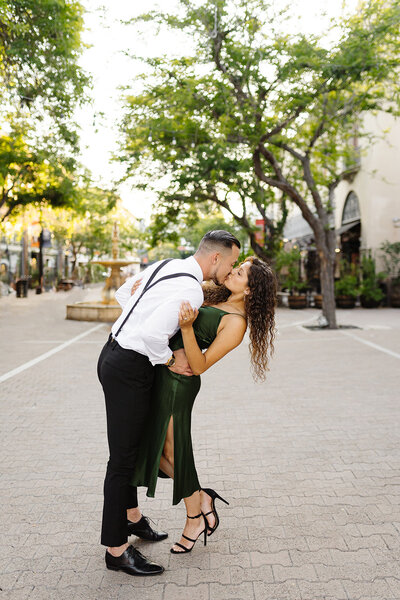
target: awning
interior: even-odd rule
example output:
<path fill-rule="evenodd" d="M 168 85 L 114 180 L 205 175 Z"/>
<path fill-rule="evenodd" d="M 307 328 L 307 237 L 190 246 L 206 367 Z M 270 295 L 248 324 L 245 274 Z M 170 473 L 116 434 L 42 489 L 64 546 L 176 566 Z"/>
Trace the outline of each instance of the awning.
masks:
<path fill-rule="evenodd" d="M 340 235 L 356 226 L 361 223 L 360 219 L 358 219 L 354 221 L 353 222 L 342 225 L 341 227 L 336 230 L 336 232 L 339 236 Z"/>

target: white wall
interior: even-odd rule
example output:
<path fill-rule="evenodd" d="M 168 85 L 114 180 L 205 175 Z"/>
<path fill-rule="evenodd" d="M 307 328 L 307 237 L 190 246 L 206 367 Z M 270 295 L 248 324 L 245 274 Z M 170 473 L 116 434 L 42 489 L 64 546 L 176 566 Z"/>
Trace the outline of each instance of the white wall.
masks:
<path fill-rule="evenodd" d="M 384 135 L 385 130 L 390 130 L 385 139 L 376 140 L 370 147 L 364 147 L 361 156 L 361 168 L 352 183 L 345 181 L 338 186 L 335 196 L 335 212 L 336 226 L 340 227 L 345 200 L 350 191 L 354 191 L 359 198 L 361 217 L 361 249 L 371 249 L 379 256 L 379 247 L 383 241 L 388 240 L 392 242 L 400 241 L 400 220 L 397 228 L 392 220 L 400 217 L 400 119 L 396 119 L 386 113 L 380 113 L 376 116 L 368 115 L 365 120 L 364 125 L 366 129 L 379 136 Z M 365 146 L 367 141 L 361 140 Z"/>

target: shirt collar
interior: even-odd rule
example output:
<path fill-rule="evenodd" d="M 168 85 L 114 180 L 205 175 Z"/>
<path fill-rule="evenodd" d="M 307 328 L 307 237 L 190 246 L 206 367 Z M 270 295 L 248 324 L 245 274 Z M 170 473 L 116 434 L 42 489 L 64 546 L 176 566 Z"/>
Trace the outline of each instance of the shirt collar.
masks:
<path fill-rule="evenodd" d="M 194 256 L 189 256 L 191 257 L 186 258 L 185 261 L 188 266 L 199 282 L 200 283 L 202 283 L 204 278 L 202 270 L 200 266 Z"/>

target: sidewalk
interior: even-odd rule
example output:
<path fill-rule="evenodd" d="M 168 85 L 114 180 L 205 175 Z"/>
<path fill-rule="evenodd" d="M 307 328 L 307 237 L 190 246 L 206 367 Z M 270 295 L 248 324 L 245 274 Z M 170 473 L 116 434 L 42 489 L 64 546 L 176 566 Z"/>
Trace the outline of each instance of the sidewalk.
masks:
<path fill-rule="evenodd" d="M 0 599 L 81 600 L 400 600 L 400 396 L 399 392 L 400 352 L 400 310 L 392 309 L 338 311 L 339 322 L 361 328 L 341 331 L 309 331 L 300 323 L 315 320 L 320 311 L 279 309 L 275 358 L 265 384 L 253 384 L 245 343 L 205 374 L 193 414 L 193 436 L 199 474 L 203 485 L 214 488 L 230 501 L 230 507 L 218 503 L 221 525 L 204 549 L 198 542 L 190 555 L 171 556 L 169 547 L 180 536 L 185 516 L 184 503 L 171 507 L 171 481 L 160 480 L 155 500 L 140 495 L 141 509 L 169 534 L 168 540 L 155 544 L 136 542 L 141 551 L 167 568 L 160 577 L 136 578 L 104 569 L 104 550 L 99 544 L 103 482 L 107 453 L 103 396 L 96 378 L 96 360 L 109 331 L 108 325 L 65 321 L 65 304 L 98 294 L 97 290 L 76 290 L 18 299 L 0 298 L 0 376 L 86 332 L 86 336 L 0 384 L 2 473 L 1 480 Z"/>

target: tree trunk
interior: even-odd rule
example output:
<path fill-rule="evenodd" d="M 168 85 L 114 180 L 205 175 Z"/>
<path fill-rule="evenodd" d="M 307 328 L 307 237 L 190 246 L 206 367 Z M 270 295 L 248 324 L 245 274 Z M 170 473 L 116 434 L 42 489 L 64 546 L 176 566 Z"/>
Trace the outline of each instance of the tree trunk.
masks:
<path fill-rule="evenodd" d="M 77 264 L 78 250 L 72 242 L 71 245 L 71 251 L 72 255 L 71 266 L 71 276 L 70 274 L 71 279 L 76 279 L 78 278 L 77 269 Z"/>
<path fill-rule="evenodd" d="M 335 259 L 335 231 L 327 231 L 324 236 L 327 243 L 324 243 L 316 237 L 316 244 L 320 261 L 320 275 L 322 299 L 322 310 L 323 314 L 327 320 L 329 329 L 337 329 L 334 281 Z"/>
<path fill-rule="evenodd" d="M 303 196 L 283 176 L 281 168 L 272 152 L 260 143 L 253 155 L 255 175 L 263 182 L 284 192 L 299 207 L 303 217 L 310 226 L 314 233 L 315 242 L 320 261 L 320 271 L 321 289 L 323 297 L 323 314 L 327 320 L 329 329 L 337 329 L 334 284 L 335 252 L 336 232 L 330 228 L 329 214 L 323 204 L 310 168 L 309 158 L 307 154 L 303 156 L 285 145 L 284 149 L 301 162 L 304 174 L 304 180 L 312 196 L 316 213 L 314 214 Z M 276 178 L 267 176 L 264 172 L 261 163 L 261 154 L 273 168 Z M 329 193 L 332 193 L 334 188 L 332 186 Z"/>

